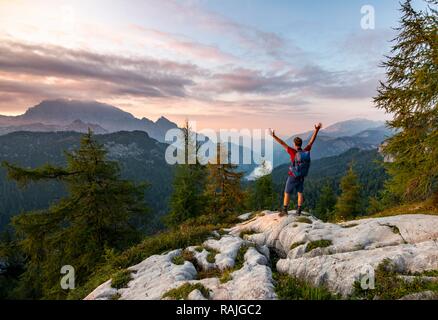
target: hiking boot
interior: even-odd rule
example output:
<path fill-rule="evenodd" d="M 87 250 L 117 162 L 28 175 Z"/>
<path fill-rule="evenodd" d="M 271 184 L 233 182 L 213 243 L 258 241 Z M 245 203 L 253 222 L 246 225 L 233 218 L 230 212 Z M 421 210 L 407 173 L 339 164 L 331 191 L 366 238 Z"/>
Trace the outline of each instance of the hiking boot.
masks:
<path fill-rule="evenodd" d="M 279 216 L 281 217 L 289 215 L 288 214 L 288 209 L 287 207 L 283 207 L 280 211 L 280 212 Z"/>
<path fill-rule="evenodd" d="M 298 215 L 298 216 L 302 215 L 302 210 L 300 206 L 299 206 L 296 211 L 296 215 Z"/>

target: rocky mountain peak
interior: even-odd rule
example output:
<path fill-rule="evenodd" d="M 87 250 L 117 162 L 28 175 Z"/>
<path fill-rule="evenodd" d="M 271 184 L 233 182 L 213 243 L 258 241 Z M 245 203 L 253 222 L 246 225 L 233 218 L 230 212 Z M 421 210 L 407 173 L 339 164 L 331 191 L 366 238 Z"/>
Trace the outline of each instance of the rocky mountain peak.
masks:
<path fill-rule="evenodd" d="M 89 101 L 65 99 L 55 99 L 53 100 L 45 100 L 27 110 L 24 114 L 14 117 L 0 117 L 0 134 L 8 133 L 16 131 L 63 131 L 65 126 L 68 130 L 83 132 L 83 129 L 79 130 L 74 129 L 75 126 L 85 127 L 87 124 L 94 126 L 96 133 L 114 132 L 121 131 L 145 131 L 153 138 L 163 143 L 165 134 L 168 130 L 178 126 L 162 116 L 156 123 L 146 118 L 139 119 L 135 117 L 130 113 L 111 105 L 95 101 Z M 43 125 L 41 129 L 36 130 L 35 123 Z"/>

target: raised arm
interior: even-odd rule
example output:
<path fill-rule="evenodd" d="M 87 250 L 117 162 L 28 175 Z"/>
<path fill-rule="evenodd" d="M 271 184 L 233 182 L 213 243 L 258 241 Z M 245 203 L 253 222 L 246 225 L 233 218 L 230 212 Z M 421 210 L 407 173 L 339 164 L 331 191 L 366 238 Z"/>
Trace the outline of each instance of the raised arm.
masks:
<path fill-rule="evenodd" d="M 289 147 L 284 141 L 275 135 L 275 131 L 271 129 L 270 128 L 270 133 L 273 138 L 281 145 L 287 150 Z"/>
<path fill-rule="evenodd" d="M 310 140 L 308 144 L 308 146 L 312 146 L 317 136 L 319 131 L 322 127 L 322 124 L 321 123 L 317 123 L 319 124 L 315 125 L 315 131 L 314 131 Z"/>

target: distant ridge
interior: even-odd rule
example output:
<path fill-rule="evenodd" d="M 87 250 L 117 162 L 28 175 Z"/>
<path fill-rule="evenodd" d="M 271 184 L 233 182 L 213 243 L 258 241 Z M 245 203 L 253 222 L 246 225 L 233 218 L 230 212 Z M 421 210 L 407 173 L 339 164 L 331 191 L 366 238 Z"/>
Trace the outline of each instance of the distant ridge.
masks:
<path fill-rule="evenodd" d="M 23 114 L 15 117 L 5 116 L 0 116 L 0 134 L 4 134 L 16 131 L 73 131 L 82 132 L 90 127 L 98 133 L 125 131 L 134 131 L 136 130 L 148 132 L 149 136 L 163 143 L 165 134 L 169 129 L 178 127 L 177 125 L 164 117 L 160 117 L 155 123 L 147 118 L 138 119 L 131 114 L 111 105 L 94 101 L 90 101 L 63 99 L 56 99 L 54 100 L 45 100 L 35 106 L 31 107 Z"/>

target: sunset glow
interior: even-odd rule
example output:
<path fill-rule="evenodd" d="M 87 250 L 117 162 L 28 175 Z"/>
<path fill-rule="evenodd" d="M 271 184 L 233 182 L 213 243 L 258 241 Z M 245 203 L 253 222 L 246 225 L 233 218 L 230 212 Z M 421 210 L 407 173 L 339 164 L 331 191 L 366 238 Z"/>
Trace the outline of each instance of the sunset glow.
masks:
<path fill-rule="evenodd" d="M 391 28 L 397 24 L 397 1 L 366 1 L 376 9 L 376 29 L 363 31 L 360 26 L 362 1 L 312 1 L 312 5 L 304 1 L 276 1 L 276 7 L 264 1 L 179 1 L 175 0 L 113 1 L 56 1 L 52 0 L 16 1 L 0 0 L 0 115 L 17 115 L 44 99 L 65 98 L 96 100 L 112 104 L 140 117 L 146 117 L 154 120 L 163 115 L 179 124 L 185 117 L 197 121 L 200 128 L 266 128 L 275 125 L 280 133 L 298 132 L 309 128 L 316 119 L 328 124 L 352 118 L 385 119 L 385 115 L 373 107 L 372 100 L 379 80 L 383 80 L 384 71 L 378 66 L 394 34 Z"/>

